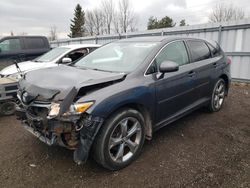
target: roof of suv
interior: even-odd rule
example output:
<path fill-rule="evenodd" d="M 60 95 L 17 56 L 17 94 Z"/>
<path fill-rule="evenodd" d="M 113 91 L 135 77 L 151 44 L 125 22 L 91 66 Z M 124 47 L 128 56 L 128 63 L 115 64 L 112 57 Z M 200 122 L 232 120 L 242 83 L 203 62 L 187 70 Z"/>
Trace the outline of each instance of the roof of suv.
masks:
<path fill-rule="evenodd" d="M 165 42 L 169 41 L 181 39 L 190 39 L 207 40 L 205 39 L 195 38 L 187 37 L 171 36 L 147 36 L 143 37 L 140 37 L 130 38 L 119 40 L 122 42 L 160 42 L 167 41 Z"/>
<path fill-rule="evenodd" d="M 82 48 L 95 47 L 99 47 L 102 45 L 96 44 L 71 44 L 73 45 L 68 45 L 60 46 L 58 47 L 63 47 L 73 49 Z"/>
<path fill-rule="evenodd" d="M 36 37 L 41 38 L 48 38 L 44 36 L 34 35 L 15 35 L 13 36 L 1 36 L 0 39 L 5 39 L 5 38 L 9 39 L 14 38 L 38 38 Z"/>

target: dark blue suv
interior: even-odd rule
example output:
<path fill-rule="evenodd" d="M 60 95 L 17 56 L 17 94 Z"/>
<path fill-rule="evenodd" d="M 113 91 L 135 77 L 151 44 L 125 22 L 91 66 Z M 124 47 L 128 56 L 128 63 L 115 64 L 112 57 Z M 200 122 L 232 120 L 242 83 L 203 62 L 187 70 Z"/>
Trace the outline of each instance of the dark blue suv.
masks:
<path fill-rule="evenodd" d="M 20 103 L 17 109 L 18 118 L 23 121 L 23 126 L 42 141 L 50 145 L 57 144 L 74 150 L 74 160 L 79 164 L 85 162 L 90 154 L 102 166 L 111 170 L 118 170 L 128 165 L 139 155 L 145 139 L 151 139 L 154 131 L 180 118 L 198 108 L 206 107 L 212 112 L 219 111 L 222 106 L 230 84 L 230 61 L 216 42 L 190 38 L 166 37 L 143 37 L 121 40 L 105 45 L 73 64 L 32 71 L 24 75 L 19 84 L 18 96 Z"/>

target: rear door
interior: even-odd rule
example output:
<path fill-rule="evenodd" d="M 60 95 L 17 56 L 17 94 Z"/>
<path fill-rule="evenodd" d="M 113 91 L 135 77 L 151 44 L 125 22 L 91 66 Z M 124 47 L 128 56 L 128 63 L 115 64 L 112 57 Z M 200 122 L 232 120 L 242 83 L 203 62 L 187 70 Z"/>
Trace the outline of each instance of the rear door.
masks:
<path fill-rule="evenodd" d="M 47 40 L 44 39 L 44 37 L 24 37 L 25 49 L 25 53 L 26 59 L 32 59 L 36 58 L 36 57 L 41 55 L 48 51 L 49 49 L 48 50 Z"/>
<path fill-rule="evenodd" d="M 205 41 L 201 40 L 195 40 L 191 39 L 186 41 L 188 47 L 191 55 L 191 63 L 193 64 L 194 70 L 196 73 L 196 80 L 194 84 L 195 93 L 196 101 L 203 100 L 204 100 L 210 96 L 211 79 L 214 69 L 216 65 L 214 59 L 212 58 L 210 50 L 208 46 Z"/>
<path fill-rule="evenodd" d="M 217 80 L 221 75 L 223 71 L 224 67 L 228 65 L 227 61 L 228 61 L 220 47 L 216 42 L 207 43 L 207 44 L 211 52 L 212 57 L 211 61 L 213 62 L 212 70 L 213 69 L 211 76 L 212 78 L 211 86 L 211 90 L 213 89 L 214 85 Z"/>
<path fill-rule="evenodd" d="M 157 68 L 164 61 L 170 60 L 175 62 L 179 64 L 179 70 L 175 72 L 169 73 L 165 73 L 164 77 L 160 79 L 156 79 L 155 83 L 156 93 L 156 117 L 158 126 L 164 125 L 169 119 L 179 115 L 186 109 L 194 102 L 193 93 L 193 84 L 196 76 L 193 70 L 193 66 L 189 62 L 189 57 L 187 52 L 185 42 L 181 41 L 175 41 L 168 44 L 164 47 L 156 57 L 154 61 L 152 67 L 154 64 Z M 156 74 L 161 74 L 160 72 Z"/>

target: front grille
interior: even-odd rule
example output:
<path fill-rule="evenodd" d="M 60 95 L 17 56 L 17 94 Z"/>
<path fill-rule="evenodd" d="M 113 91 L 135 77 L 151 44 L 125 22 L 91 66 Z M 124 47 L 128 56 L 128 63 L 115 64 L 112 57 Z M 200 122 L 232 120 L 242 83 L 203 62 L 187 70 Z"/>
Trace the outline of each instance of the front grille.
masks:
<path fill-rule="evenodd" d="M 28 107 L 27 111 L 34 116 L 37 116 L 42 118 L 46 118 L 48 114 L 48 110 L 50 110 L 46 107 L 32 106 Z"/>
<path fill-rule="evenodd" d="M 6 91 L 17 90 L 18 89 L 17 85 L 12 85 L 14 86 L 6 86 L 5 89 Z"/>
<path fill-rule="evenodd" d="M 48 112 L 48 108 L 40 107 L 31 106 L 26 109 L 26 115 L 28 124 L 36 130 L 40 132 L 41 133 L 45 133 L 47 132 L 48 124 L 47 118 Z"/>
<path fill-rule="evenodd" d="M 11 96 L 15 97 L 16 96 L 16 92 L 12 92 L 10 93 L 6 93 L 6 96 Z"/>

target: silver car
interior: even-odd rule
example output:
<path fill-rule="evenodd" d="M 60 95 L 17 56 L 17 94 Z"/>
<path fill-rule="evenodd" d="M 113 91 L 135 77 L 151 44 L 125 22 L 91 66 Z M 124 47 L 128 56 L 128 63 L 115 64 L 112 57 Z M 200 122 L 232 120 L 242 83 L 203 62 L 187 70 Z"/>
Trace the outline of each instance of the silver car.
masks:
<path fill-rule="evenodd" d="M 45 68 L 57 66 L 60 64 L 65 64 L 70 63 L 76 61 L 94 50 L 99 47 L 100 47 L 100 45 L 94 44 L 77 44 L 73 45 L 62 46 L 55 48 L 39 57 L 33 60 L 24 62 L 18 63 L 21 73 L 25 73 L 29 71 Z M 15 65 L 11 65 L 0 71 L 1 78 L 2 77 L 11 77 L 17 79 L 21 78 L 20 77 L 20 73 Z"/>

